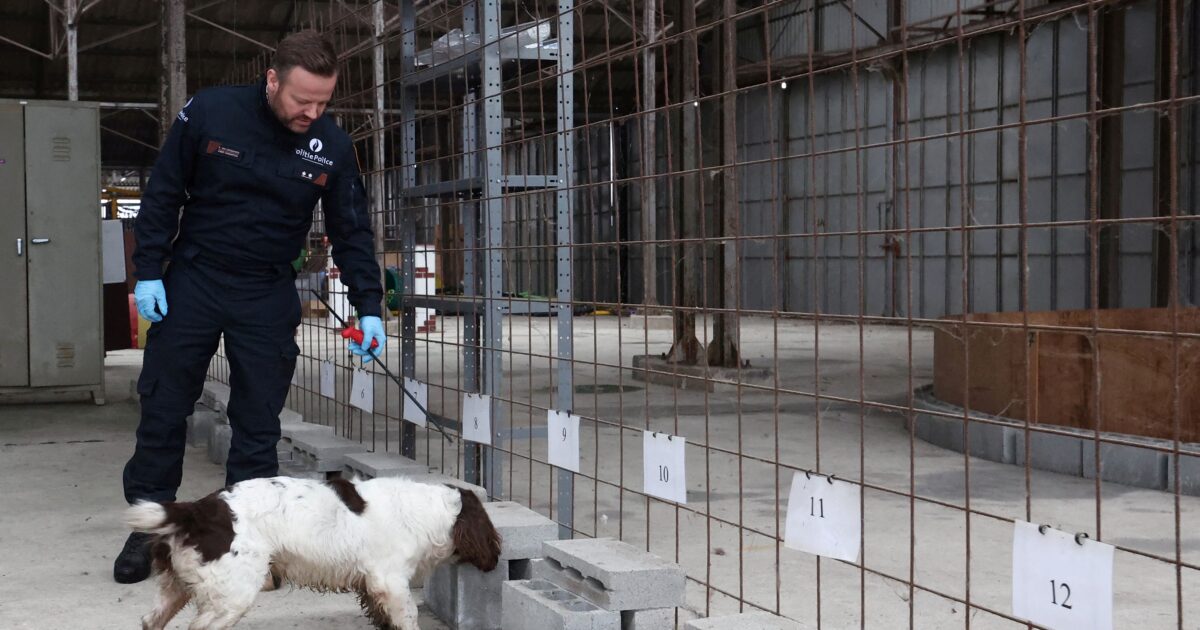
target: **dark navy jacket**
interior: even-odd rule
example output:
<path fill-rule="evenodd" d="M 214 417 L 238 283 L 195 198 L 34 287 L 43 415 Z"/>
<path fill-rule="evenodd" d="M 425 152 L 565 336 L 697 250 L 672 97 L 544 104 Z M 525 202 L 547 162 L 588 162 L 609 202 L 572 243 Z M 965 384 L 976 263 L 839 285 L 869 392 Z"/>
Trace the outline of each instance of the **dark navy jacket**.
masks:
<path fill-rule="evenodd" d="M 133 259 L 140 280 L 161 279 L 165 262 L 184 249 L 230 268 L 250 270 L 287 265 L 301 253 L 312 222 L 314 206 L 321 199 L 335 263 L 350 289 L 349 300 L 362 316 L 379 315 L 382 293 L 367 200 L 352 142 L 328 115 L 320 116 L 305 134 L 294 134 L 279 122 L 266 102 L 264 80 L 252 85 L 209 88 L 196 94 L 179 113 L 165 141 L 145 191 L 135 226 L 137 246 Z"/>

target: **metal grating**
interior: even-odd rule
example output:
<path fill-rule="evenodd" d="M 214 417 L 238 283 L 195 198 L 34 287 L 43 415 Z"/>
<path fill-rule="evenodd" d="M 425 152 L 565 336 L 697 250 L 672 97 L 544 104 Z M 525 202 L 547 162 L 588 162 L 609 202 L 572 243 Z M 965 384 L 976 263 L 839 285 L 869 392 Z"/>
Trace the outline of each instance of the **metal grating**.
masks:
<path fill-rule="evenodd" d="M 333 34 L 346 54 L 336 115 L 355 139 L 372 199 L 381 264 L 397 268 L 387 365 L 428 385 L 432 418 L 457 432 L 463 393 L 490 393 L 495 434 L 490 448 L 441 436 L 403 421 L 400 390 L 377 373 L 374 414 L 347 405 L 351 363 L 327 318 L 307 317 L 299 332 L 303 352 L 289 406 L 376 450 L 405 454 L 548 514 L 572 537 L 617 536 L 684 566 L 689 576 L 687 606 L 677 612 L 678 625 L 699 616 L 763 609 L 821 628 L 1033 628 L 1011 608 L 1013 522 L 1029 520 L 1115 546 L 1114 627 L 1191 628 L 1198 624 L 1200 451 L 1195 409 L 1198 191 L 1200 14 L 1189 1 L 781 1 L 350 2 L 297 4 L 310 23 Z M 795 474 L 825 475 L 858 488 L 862 540 L 855 561 L 823 559 L 784 547 L 789 487 Z M 643 431 L 686 438 L 686 504 L 661 499 L 643 490 Z M 582 418 L 578 474 L 548 464 L 546 411 L 568 410 Z M 454 29 L 479 37 L 480 47 L 442 69 L 413 62 Z M 523 29 L 541 23 L 558 45 L 553 55 L 508 54 Z M 416 296 L 418 245 L 435 248 L 437 296 Z M 318 374 L 324 360 L 337 366 L 337 396 L 321 396 Z M 439 309 L 435 330 L 417 333 L 418 307 Z M 538 187 L 506 186 L 514 176 L 538 178 Z M 318 254 L 308 268 L 317 279 L 326 262 Z"/>

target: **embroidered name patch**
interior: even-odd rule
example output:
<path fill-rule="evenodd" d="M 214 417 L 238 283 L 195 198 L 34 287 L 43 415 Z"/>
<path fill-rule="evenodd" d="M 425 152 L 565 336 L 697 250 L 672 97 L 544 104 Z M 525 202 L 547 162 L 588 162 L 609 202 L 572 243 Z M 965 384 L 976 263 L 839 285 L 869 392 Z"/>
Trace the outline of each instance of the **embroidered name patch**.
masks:
<path fill-rule="evenodd" d="M 236 160 L 241 160 L 243 156 L 243 151 L 224 145 L 217 141 L 210 140 L 206 148 L 206 153 L 211 155 L 216 154 Z"/>

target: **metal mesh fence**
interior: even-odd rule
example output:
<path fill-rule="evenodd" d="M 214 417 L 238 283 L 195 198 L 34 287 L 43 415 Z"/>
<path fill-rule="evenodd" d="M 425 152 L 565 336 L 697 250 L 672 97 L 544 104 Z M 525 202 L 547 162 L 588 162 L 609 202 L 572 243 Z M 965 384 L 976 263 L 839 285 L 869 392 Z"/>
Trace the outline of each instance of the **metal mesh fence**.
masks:
<path fill-rule="evenodd" d="M 1198 197 L 1200 12 L 1188 1 L 882 0 L 616 0 L 293 2 L 292 23 L 332 33 L 344 56 L 333 114 L 356 140 L 388 291 L 386 366 L 428 387 L 428 416 L 456 439 L 405 421 L 401 388 L 373 367 L 373 413 L 349 405 L 353 367 L 335 324 L 307 292 L 310 287 L 337 304 L 340 294 L 317 210 L 310 256 L 297 280 L 307 315 L 298 332 L 302 353 L 288 406 L 379 452 L 402 453 L 553 517 L 568 537 L 617 537 L 684 566 L 688 601 L 676 619 L 762 609 L 822 628 L 1034 628 L 1012 610 L 1013 522 L 1043 523 L 1114 546 L 1115 627 L 1195 628 L 1200 584 L 1200 449 L 1195 204 Z M 853 562 L 821 558 L 785 547 L 789 489 L 796 474 L 851 484 L 857 492 L 858 554 Z M 686 502 L 666 500 L 646 491 L 645 431 L 684 439 Z M 550 465 L 547 412 L 557 409 L 580 417 L 578 472 Z M 459 439 L 467 393 L 490 395 L 490 445 Z M 321 385 L 322 370 L 334 372 L 335 392 Z M 246 67 L 245 80 L 263 71 L 266 61 Z"/>

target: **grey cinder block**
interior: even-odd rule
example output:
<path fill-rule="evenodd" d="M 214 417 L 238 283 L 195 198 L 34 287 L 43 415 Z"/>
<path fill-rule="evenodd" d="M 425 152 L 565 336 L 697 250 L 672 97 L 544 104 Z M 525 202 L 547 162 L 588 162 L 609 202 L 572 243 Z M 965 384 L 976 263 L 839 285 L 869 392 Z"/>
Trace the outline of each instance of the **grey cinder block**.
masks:
<path fill-rule="evenodd" d="M 284 407 L 279 414 L 279 419 L 281 424 L 296 423 L 303 422 L 303 415 L 289 408 Z"/>
<path fill-rule="evenodd" d="M 685 604 L 685 573 L 682 567 L 617 540 L 603 538 L 550 541 L 543 544 L 544 561 L 533 562 L 534 579 L 545 579 L 584 597 L 608 610 L 619 611 L 677 607 Z"/>
<path fill-rule="evenodd" d="M 1145 488 L 1160 489 L 1167 489 L 1168 455 L 1162 452 L 1131 445 L 1100 443 L 1100 478 L 1105 481 Z M 1097 476 L 1095 444 L 1086 441 L 1082 446 L 1082 471 L 1085 478 L 1093 479 Z"/>
<path fill-rule="evenodd" d="M 675 617 L 675 608 L 657 608 L 656 609 L 636 610 L 621 612 L 621 630 L 661 630 L 674 627 Z"/>
<path fill-rule="evenodd" d="M 218 424 L 218 419 L 221 414 L 208 410 L 198 411 L 187 418 L 187 441 L 189 446 L 196 447 L 206 446 L 210 440 L 213 427 Z"/>
<path fill-rule="evenodd" d="M 225 384 L 214 381 L 206 381 L 204 385 L 201 401 L 207 406 L 215 410 L 223 413 L 227 409 L 230 393 L 229 387 Z"/>
<path fill-rule="evenodd" d="M 302 462 L 296 461 L 281 461 L 279 465 L 278 474 L 282 476 L 320 481 L 326 481 L 326 474 L 305 466 Z"/>
<path fill-rule="evenodd" d="M 502 625 L 504 629 L 553 630 L 619 630 L 621 621 L 619 612 L 604 610 L 572 593 L 561 589 L 546 581 L 535 580 L 503 582 L 502 591 Z"/>
<path fill-rule="evenodd" d="M 438 485 L 436 484 L 443 484 L 473 492 L 479 498 L 481 502 L 487 502 L 487 494 L 485 489 L 480 486 L 446 475 L 435 473 L 404 475 L 402 476 L 416 482 Z"/>
<path fill-rule="evenodd" d="M 429 470 L 426 465 L 403 456 L 384 453 L 355 453 L 346 455 L 343 459 L 343 474 L 368 479 L 379 477 L 402 477 L 406 476 L 428 474 Z"/>
<path fill-rule="evenodd" d="M 741 614 L 692 620 L 684 626 L 685 630 L 807 630 L 812 627 L 784 618 L 764 612 L 752 612 Z"/>
<path fill-rule="evenodd" d="M 426 580 L 424 592 L 426 604 L 435 615 L 457 630 L 501 630 L 501 586 L 509 577 L 510 565 L 502 559 L 493 571 L 485 573 L 470 564 L 443 563 L 435 568 Z"/>
<path fill-rule="evenodd" d="M 282 439 L 288 441 L 289 445 L 293 438 L 299 435 L 307 433 L 313 433 L 334 435 L 333 426 L 322 425 L 300 421 L 302 422 L 281 422 L 280 427 Z"/>
<path fill-rule="evenodd" d="M 1083 439 L 1079 437 L 1044 433 L 1035 431 L 1030 433 L 1030 461 L 1033 468 L 1077 476 L 1083 476 Z M 1016 441 L 1015 465 L 1025 465 L 1025 441 L 1022 437 Z"/>
<path fill-rule="evenodd" d="M 1181 494 L 1195 496 L 1200 496 L 1200 455 L 1180 453 L 1178 468 Z M 1168 491 L 1175 492 L 1175 467 L 1173 455 L 1168 454 Z"/>
<path fill-rule="evenodd" d="M 341 471 L 343 467 L 343 459 L 346 454 L 363 452 L 363 446 L 355 442 L 329 434 L 317 432 L 294 433 L 291 441 L 295 454 L 309 466 L 318 471 L 323 472 Z"/>
<path fill-rule="evenodd" d="M 217 424 L 213 425 L 208 443 L 208 454 L 209 460 L 215 464 L 222 465 L 226 463 L 231 444 L 232 433 L 232 429 L 229 425 Z"/>
<path fill-rule="evenodd" d="M 508 560 L 521 560 L 542 557 L 542 542 L 558 540 L 559 527 L 554 521 L 516 502 L 506 501 L 485 503 L 484 507 L 490 519 L 502 537 L 501 558 Z"/>

